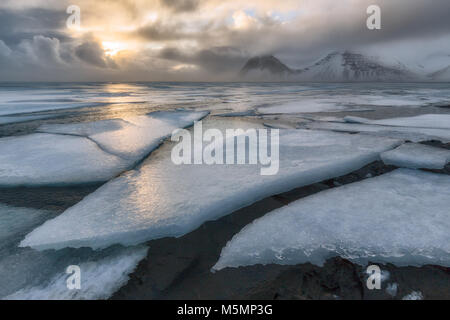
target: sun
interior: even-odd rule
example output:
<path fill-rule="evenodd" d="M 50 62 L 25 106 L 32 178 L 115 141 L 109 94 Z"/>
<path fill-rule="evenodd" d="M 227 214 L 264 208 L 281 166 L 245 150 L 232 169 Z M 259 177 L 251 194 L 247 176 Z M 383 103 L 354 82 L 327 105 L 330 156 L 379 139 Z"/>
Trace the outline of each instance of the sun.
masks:
<path fill-rule="evenodd" d="M 115 55 L 121 51 L 127 50 L 129 48 L 128 47 L 125 43 L 121 42 L 109 41 L 103 41 L 102 44 L 102 46 L 104 50 L 106 55 L 114 56 Z"/>

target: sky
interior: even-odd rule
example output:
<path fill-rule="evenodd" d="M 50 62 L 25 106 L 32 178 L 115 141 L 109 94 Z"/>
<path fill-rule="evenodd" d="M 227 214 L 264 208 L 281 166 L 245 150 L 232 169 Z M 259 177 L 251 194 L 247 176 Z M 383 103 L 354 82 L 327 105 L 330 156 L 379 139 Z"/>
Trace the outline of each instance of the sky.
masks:
<path fill-rule="evenodd" d="M 448 59 L 450 55 L 450 0 L 245 0 L 1 0 L 0 5 L 0 81 L 234 81 L 240 69 L 251 56 L 273 54 L 290 67 L 296 68 L 308 65 L 334 51 L 350 50 L 416 65 L 428 65 L 436 69 L 432 62 Z M 374 4 L 381 8 L 381 30 L 369 30 L 366 25 L 368 6 Z M 71 15 L 66 10 L 72 4 L 80 8 L 80 25 L 68 27 L 67 20 Z"/>

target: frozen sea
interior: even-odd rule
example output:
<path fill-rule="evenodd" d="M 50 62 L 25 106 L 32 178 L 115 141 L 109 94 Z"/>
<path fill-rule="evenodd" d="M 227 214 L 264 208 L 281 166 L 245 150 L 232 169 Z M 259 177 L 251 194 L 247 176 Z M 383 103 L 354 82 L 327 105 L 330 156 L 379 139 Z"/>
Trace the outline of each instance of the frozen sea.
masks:
<path fill-rule="evenodd" d="M 148 240 L 172 236 L 177 237 L 193 231 L 206 221 L 219 218 L 269 196 L 350 173 L 374 161 L 390 159 L 389 163 L 404 169 L 404 181 L 428 178 L 422 201 L 442 208 L 433 213 L 424 208 L 412 213 L 421 223 L 414 224 L 415 233 L 422 234 L 421 226 L 439 231 L 430 239 L 426 237 L 412 242 L 405 236 L 393 250 L 379 251 L 385 261 L 395 263 L 404 245 L 411 252 L 427 252 L 426 260 L 414 255 L 413 264 L 434 263 L 449 267 L 450 214 L 442 207 L 450 208 L 450 197 L 439 187 L 450 185 L 450 175 L 442 173 L 415 174 L 413 168 L 440 169 L 450 161 L 447 150 L 435 150 L 450 143 L 450 85 L 445 83 L 364 83 L 328 84 L 307 83 L 0 83 L 0 299 L 106 299 L 127 282 L 129 276 L 146 254 Z M 167 139 L 175 128 L 190 128 L 199 119 L 209 128 L 280 128 L 280 174 L 269 179 L 261 178 L 258 170 L 248 166 L 239 167 L 175 166 L 169 159 L 173 143 Z M 278 244 L 287 253 L 311 244 L 288 234 L 275 244 L 258 241 L 258 254 L 248 254 L 256 243 L 251 241 L 271 231 L 261 221 L 248 228 L 252 233 L 239 235 L 224 249 L 219 268 L 277 261 L 280 257 L 261 259 Z M 391 193 L 387 193 L 390 212 L 380 204 L 374 209 L 382 211 L 386 230 L 395 230 L 397 226 L 390 223 L 388 212 L 397 218 L 391 221 L 400 225 L 405 213 L 399 216 Z M 67 290 L 67 268 L 77 264 L 82 270 L 81 290 Z M 357 204 L 364 199 L 347 200 L 350 212 L 333 212 L 333 219 L 358 216 Z M 400 194 L 398 207 L 422 188 L 401 188 L 400 182 L 395 190 Z M 319 215 L 314 219 L 314 229 L 322 230 L 328 209 L 318 208 Z M 333 239 L 333 245 L 344 241 L 340 237 L 358 226 L 343 224 Z M 297 204 L 298 208 L 314 208 L 308 203 L 321 203 L 334 197 L 319 194 L 309 202 Z M 302 252 L 302 257 L 290 256 L 280 263 L 315 262 Z M 350 248 L 341 247 L 333 253 L 349 252 L 358 256 L 357 243 Z M 267 219 L 284 218 L 281 211 L 270 214 Z M 367 178 L 372 192 L 383 183 L 373 183 Z M 420 144 L 431 142 L 440 144 L 431 149 Z M 358 197 L 358 192 L 341 193 L 346 197 Z M 291 224 L 290 228 L 302 228 L 302 223 Z M 317 246 L 330 244 L 318 238 Z M 365 249 L 373 244 L 359 241 Z M 397 250 L 394 258 L 385 253 Z M 285 228 L 281 219 L 278 228 Z"/>

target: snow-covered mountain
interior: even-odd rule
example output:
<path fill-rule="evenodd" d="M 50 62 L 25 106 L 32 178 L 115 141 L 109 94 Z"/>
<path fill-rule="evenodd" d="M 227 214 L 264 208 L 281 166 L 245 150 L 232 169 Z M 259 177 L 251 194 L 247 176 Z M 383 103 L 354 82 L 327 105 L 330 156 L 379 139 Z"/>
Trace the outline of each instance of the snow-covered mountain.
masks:
<path fill-rule="evenodd" d="M 450 66 L 447 67 L 442 69 L 431 74 L 430 75 L 431 80 L 436 81 L 450 81 Z"/>
<path fill-rule="evenodd" d="M 404 66 L 399 64 L 394 66 L 390 66 L 361 54 L 345 51 L 347 52 L 335 52 L 331 53 L 311 66 L 300 70 L 298 75 L 299 79 L 311 81 L 406 81 L 415 79 L 415 75 Z"/>
<path fill-rule="evenodd" d="M 257 79 L 265 80 L 269 77 L 278 78 L 282 77 L 287 80 L 308 81 L 342 82 L 363 81 L 414 81 L 422 78 L 400 63 L 390 65 L 382 62 L 377 59 L 368 57 L 362 54 L 346 51 L 344 52 L 334 52 L 329 54 L 312 65 L 304 68 L 295 70 L 286 66 L 276 58 L 272 56 L 266 57 L 256 57 L 249 60 L 241 71 L 241 75 L 246 76 L 252 73 L 252 78 Z"/>

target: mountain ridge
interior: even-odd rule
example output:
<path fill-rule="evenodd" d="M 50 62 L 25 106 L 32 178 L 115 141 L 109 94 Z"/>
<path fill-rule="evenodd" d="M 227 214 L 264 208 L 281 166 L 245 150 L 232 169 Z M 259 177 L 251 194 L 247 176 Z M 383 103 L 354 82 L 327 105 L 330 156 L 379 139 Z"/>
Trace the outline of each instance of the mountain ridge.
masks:
<path fill-rule="evenodd" d="M 256 80 L 279 80 L 302 81 L 333 82 L 358 82 L 362 81 L 379 82 L 397 82 L 420 81 L 436 81 L 438 75 L 446 74 L 450 67 L 445 67 L 441 70 L 445 72 L 430 74 L 418 74 L 399 61 L 395 65 L 389 64 L 372 57 L 346 50 L 347 51 L 335 51 L 318 60 L 314 63 L 306 67 L 298 69 L 294 69 L 289 67 L 273 55 L 269 55 L 253 57 L 249 59 L 239 73 L 240 77 Z"/>

